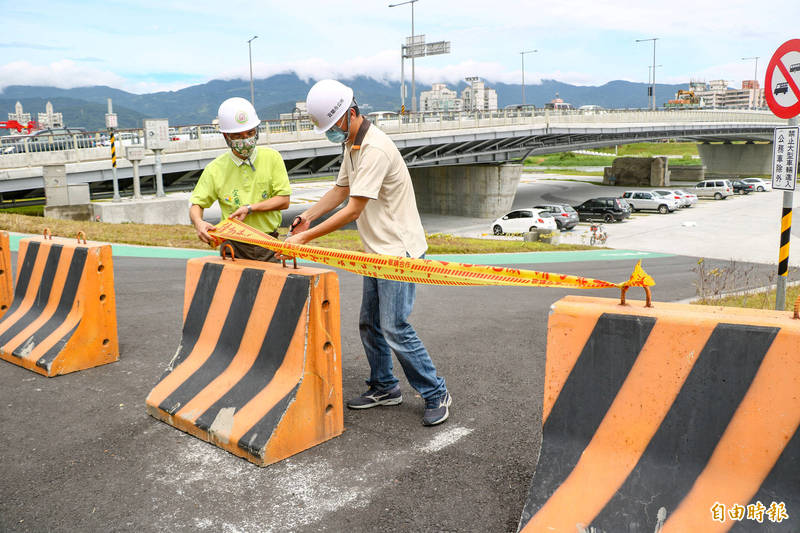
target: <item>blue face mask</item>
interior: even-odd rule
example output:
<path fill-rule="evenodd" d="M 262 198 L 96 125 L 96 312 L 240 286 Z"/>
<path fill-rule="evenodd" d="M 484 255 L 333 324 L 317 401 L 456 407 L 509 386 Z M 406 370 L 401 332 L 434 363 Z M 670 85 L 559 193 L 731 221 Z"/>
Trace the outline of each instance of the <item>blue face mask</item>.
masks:
<path fill-rule="evenodd" d="M 338 126 L 334 125 L 325 132 L 327 139 L 331 142 L 336 144 L 340 144 L 345 142 L 347 138 L 347 134 L 341 129 Z"/>

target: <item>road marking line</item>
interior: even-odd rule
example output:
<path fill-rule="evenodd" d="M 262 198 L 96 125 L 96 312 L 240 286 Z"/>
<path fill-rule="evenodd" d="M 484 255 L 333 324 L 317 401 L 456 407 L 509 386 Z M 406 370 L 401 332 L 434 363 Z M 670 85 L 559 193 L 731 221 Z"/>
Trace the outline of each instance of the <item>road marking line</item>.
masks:
<path fill-rule="evenodd" d="M 419 450 L 426 453 L 434 453 L 439 451 L 444 448 L 453 444 L 465 436 L 473 432 L 473 429 L 460 426 L 453 426 L 440 432 L 431 439 L 426 445 L 419 447 Z"/>

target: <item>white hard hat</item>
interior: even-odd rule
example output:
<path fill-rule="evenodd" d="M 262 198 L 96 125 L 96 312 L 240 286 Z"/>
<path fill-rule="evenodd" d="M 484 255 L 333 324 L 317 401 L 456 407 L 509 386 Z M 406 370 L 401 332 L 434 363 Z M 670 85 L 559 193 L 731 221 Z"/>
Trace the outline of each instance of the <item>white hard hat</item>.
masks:
<path fill-rule="evenodd" d="M 221 104 L 218 110 L 219 131 L 225 133 L 237 133 L 251 130 L 257 127 L 261 123 L 252 104 L 246 99 L 239 97 L 234 97 L 226 100 Z"/>
<path fill-rule="evenodd" d="M 316 133 L 324 133 L 343 116 L 350 106 L 353 100 L 353 90 L 338 81 L 330 79 L 318 81 L 309 91 L 306 100 L 307 111 L 311 118 Z"/>

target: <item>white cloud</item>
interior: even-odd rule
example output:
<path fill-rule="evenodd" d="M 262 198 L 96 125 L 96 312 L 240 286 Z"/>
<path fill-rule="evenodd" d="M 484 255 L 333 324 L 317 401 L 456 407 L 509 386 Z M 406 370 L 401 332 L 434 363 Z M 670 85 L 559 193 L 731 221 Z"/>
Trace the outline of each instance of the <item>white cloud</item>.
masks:
<path fill-rule="evenodd" d="M 108 70 L 100 69 L 84 63 L 66 59 L 44 65 L 38 65 L 25 61 L 16 61 L 0 66 L 0 97 L 5 88 L 12 85 L 50 86 L 65 89 L 88 86 L 105 85 L 139 94 L 160 91 L 176 90 L 187 86 L 186 82 L 155 82 L 131 80 Z"/>

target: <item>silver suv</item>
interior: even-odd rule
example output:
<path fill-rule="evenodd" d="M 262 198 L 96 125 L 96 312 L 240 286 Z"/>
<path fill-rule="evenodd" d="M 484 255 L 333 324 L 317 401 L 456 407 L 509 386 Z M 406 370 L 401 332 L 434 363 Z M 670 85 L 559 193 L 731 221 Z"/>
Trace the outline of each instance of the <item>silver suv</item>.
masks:
<path fill-rule="evenodd" d="M 533 208 L 545 210 L 553 214 L 554 218 L 559 230 L 572 230 L 579 222 L 579 216 L 572 206 L 564 204 L 543 204 L 534 206 Z"/>
<path fill-rule="evenodd" d="M 732 185 L 729 180 L 717 179 L 719 180 L 706 180 L 702 181 L 696 185 L 693 192 L 699 197 L 713 198 L 719 200 L 726 198 L 734 193 Z"/>
<path fill-rule="evenodd" d="M 625 191 L 621 197 L 629 203 L 634 212 L 641 210 L 656 210 L 663 214 L 675 211 L 679 206 L 679 202 L 671 196 L 664 196 L 654 191 Z"/>

